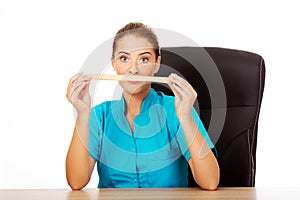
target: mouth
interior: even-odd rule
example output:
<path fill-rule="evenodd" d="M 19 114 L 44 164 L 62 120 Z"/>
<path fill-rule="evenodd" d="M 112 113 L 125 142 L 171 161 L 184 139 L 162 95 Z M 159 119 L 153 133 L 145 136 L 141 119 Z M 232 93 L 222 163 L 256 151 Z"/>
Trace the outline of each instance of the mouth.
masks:
<path fill-rule="evenodd" d="M 128 81 L 128 83 L 132 84 L 136 84 L 135 85 L 140 83 L 140 81 Z"/>

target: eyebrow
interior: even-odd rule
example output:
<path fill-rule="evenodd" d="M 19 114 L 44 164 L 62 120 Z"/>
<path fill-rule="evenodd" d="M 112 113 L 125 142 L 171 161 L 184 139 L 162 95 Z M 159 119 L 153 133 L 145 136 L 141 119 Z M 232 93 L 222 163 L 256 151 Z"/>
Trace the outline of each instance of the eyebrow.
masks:
<path fill-rule="evenodd" d="M 121 51 L 117 53 L 120 54 L 124 54 L 129 55 L 130 53 L 129 52 Z M 145 52 L 143 52 L 138 55 L 148 54 L 152 55 L 151 52 L 147 51 Z"/>

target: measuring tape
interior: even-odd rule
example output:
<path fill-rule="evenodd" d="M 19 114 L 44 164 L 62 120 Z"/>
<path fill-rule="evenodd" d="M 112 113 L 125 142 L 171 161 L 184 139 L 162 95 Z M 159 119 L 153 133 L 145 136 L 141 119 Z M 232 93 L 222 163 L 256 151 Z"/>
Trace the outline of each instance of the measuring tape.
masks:
<path fill-rule="evenodd" d="M 135 76 L 121 75 L 117 75 L 99 74 L 89 74 L 86 76 L 89 76 L 93 78 L 91 79 L 98 80 L 107 80 L 124 81 L 134 81 L 151 82 L 168 83 L 169 83 L 169 78 L 167 77 L 163 77 L 145 76 Z"/>

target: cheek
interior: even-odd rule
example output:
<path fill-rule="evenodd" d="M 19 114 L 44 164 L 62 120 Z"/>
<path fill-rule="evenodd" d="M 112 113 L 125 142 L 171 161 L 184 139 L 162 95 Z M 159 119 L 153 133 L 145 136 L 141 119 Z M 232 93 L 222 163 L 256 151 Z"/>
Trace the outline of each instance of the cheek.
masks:
<path fill-rule="evenodd" d="M 141 67 L 140 72 L 141 70 L 141 74 L 148 75 L 153 75 L 155 73 L 156 69 L 155 64 L 148 64 L 150 65 L 145 65 Z"/>
<path fill-rule="evenodd" d="M 117 74 L 122 75 L 127 73 L 129 71 L 124 68 L 120 68 L 119 66 L 116 70 Z"/>
<path fill-rule="evenodd" d="M 121 74 L 126 74 L 129 70 L 130 68 L 128 64 L 120 63 L 121 62 L 116 62 L 116 65 L 115 70 L 117 73 L 118 74 L 123 75 Z"/>
<path fill-rule="evenodd" d="M 138 71 L 139 75 L 151 76 L 155 74 L 156 70 L 156 64 L 154 63 L 151 63 L 147 64 L 140 64 L 138 67 Z M 119 75 L 123 75 L 129 72 L 129 71 L 131 67 L 129 63 L 116 62 L 115 64 L 116 64 L 115 70 Z"/>

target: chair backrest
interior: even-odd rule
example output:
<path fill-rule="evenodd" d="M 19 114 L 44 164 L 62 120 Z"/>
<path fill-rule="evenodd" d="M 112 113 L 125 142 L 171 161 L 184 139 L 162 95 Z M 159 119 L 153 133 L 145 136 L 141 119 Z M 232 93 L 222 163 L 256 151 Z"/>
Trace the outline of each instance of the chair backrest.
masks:
<path fill-rule="evenodd" d="M 249 186 L 255 186 L 256 155 L 257 133 L 259 113 L 264 89 L 265 71 L 264 59 L 259 55 L 245 51 L 212 47 L 167 47 L 161 49 L 162 61 L 161 68 L 156 76 L 166 76 L 173 72 L 178 73 L 191 83 L 198 95 L 197 100 L 194 106 L 198 112 L 214 143 L 218 153 L 218 161 L 220 168 L 220 182 L 219 186 Z M 162 91 L 167 94 L 173 95 L 168 86 L 161 84 L 152 84 L 153 89 Z M 189 187 L 197 186 L 192 177 L 191 171 L 189 171 Z"/>

